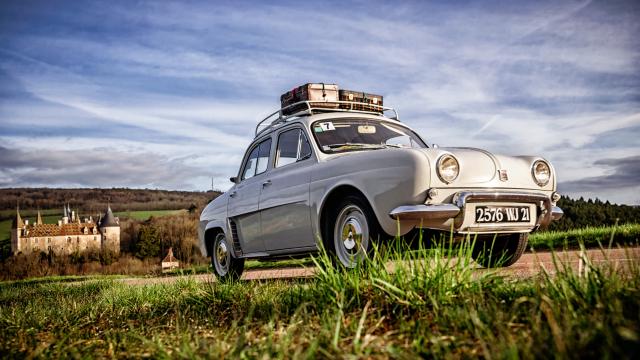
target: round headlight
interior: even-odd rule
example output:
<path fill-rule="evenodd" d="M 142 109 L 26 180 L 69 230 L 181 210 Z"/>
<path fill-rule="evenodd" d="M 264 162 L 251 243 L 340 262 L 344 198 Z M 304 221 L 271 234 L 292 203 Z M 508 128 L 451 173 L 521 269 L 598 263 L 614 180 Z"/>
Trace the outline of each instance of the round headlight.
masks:
<path fill-rule="evenodd" d="M 548 184 L 550 179 L 551 173 L 550 167 L 546 162 L 541 160 L 538 160 L 533 163 L 532 170 L 532 175 L 536 183 L 540 186 L 544 186 Z"/>
<path fill-rule="evenodd" d="M 459 171 L 459 164 L 457 160 L 452 155 L 446 154 L 438 158 L 437 165 L 437 173 L 440 179 L 447 184 L 452 182 L 458 177 Z"/>

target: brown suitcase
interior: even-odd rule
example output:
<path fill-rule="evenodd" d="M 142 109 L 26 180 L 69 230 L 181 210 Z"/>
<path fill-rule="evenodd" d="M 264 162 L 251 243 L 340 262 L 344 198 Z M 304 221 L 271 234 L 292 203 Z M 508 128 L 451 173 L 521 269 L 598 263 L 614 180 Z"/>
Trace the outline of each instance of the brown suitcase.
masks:
<path fill-rule="evenodd" d="M 355 110 L 371 112 L 384 112 L 379 106 L 383 106 L 383 97 L 379 95 L 360 92 L 349 90 L 339 90 L 339 101 L 346 101 L 358 103 L 359 104 L 341 104 L 341 108 Z"/>
<path fill-rule="evenodd" d="M 334 84 L 314 83 L 307 83 L 281 95 L 281 108 L 303 101 L 310 101 L 312 106 L 315 108 L 322 108 L 333 109 L 338 108 L 338 103 L 330 103 L 338 100 L 338 86 Z M 284 115 L 288 115 L 307 109 L 307 105 L 301 104 L 301 105 L 288 108 L 282 111 Z"/>

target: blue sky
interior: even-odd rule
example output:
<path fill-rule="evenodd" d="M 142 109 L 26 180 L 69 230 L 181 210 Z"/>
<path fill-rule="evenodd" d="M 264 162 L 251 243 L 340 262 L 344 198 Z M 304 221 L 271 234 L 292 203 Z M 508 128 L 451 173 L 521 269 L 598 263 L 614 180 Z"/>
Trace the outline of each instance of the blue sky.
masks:
<path fill-rule="evenodd" d="M 277 108 L 280 93 L 305 82 L 337 82 L 341 87 L 382 94 L 387 104 L 397 107 L 403 120 L 431 142 L 444 146 L 476 146 L 500 153 L 542 155 L 552 161 L 559 175 L 559 191 L 572 196 L 598 197 L 620 203 L 640 205 L 640 1 L 512 1 L 374 2 L 295 2 L 41 1 L 7 1 L 0 3 L 0 187 L 37 186 L 62 187 L 128 187 L 205 190 L 211 187 L 212 176 L 216 189 L 228 189 L 257 121 Z"/>

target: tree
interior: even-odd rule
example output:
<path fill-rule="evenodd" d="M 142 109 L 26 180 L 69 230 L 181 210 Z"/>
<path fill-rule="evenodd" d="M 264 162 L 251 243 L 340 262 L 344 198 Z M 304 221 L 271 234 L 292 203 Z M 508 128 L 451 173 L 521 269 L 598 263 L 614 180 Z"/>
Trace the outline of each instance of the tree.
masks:
<path fill-rule="evenodd" d="M 134 248 L 135 256 L 141 259 L 152 257 L 160 257 L 160 237 L 156 228 L 152 226 L 148 225 L 144 225 L 139 228 L 137 243 L 135 243 Z"/>

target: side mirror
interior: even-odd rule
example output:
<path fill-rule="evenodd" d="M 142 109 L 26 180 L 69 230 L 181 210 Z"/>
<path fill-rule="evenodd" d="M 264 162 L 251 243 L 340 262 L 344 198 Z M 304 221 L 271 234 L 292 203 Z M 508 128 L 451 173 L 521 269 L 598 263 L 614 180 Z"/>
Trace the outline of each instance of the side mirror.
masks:
<path fill-rule="evenodd" d="M 432 147 L 435 148 L 439 148 L 439 145 L 434 143 L 433 145 L 432 143 Z"/>
<path fill-rule="evenodd" d="M 234 176 L 235 177 L 230 177 L 229 180 L 233 183 L 237 183 L 238 178 Z"/>

